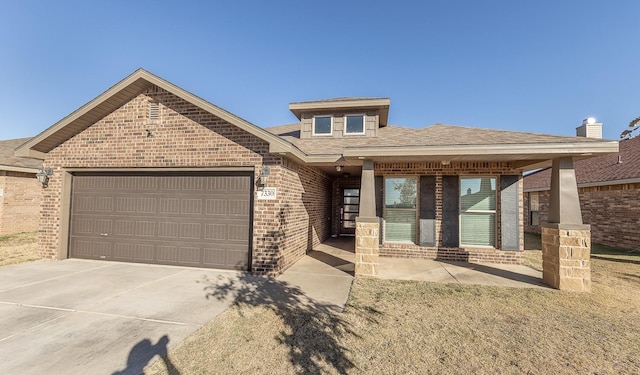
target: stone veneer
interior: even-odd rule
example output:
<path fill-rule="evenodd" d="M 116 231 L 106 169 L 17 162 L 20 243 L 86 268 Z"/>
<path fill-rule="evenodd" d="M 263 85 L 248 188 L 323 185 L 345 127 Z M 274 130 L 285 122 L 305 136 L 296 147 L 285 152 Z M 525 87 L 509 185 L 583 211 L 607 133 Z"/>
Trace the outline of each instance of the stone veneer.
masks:
<path fill-rule="evenodd" d="M 378 275 L 379 263 L 379 218 L 362 218 L 358 217 L 356 221 L 356 237 L 355 252 L 356 256 L 355 269 L 355 276 L 375 277 Z"/>
<path fill-rule="evenodd" d="M 561 290 L 579 292 L 590 292 L 591 288 L 590 259 L 590 230 L 589 225 L 547 224 L 542 227 L 543 281 L 550 286 Z"/>

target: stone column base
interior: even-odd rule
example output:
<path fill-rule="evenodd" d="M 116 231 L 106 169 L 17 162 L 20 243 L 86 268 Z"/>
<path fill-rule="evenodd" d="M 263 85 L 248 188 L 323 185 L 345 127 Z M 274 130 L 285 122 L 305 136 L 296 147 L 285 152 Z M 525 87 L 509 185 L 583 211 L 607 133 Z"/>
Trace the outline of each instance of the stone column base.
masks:
<path fill-rule="evenodd" d="M 355 264 L 355 276 L 373 277 L 377 277 L 379 264 L 379 220 L 377 217 L 371 218 L 365 218 L 357 217 L 356 221 L 355 246 L 356 261 Z"/>
<path fill-rule="evenodd" d="M 591 288 L 590 257 L 591 242 L 590 237 L 590 225 L 552 224 L 543 224 L 542 229 L 543 281 L 551 287 L 566 291 L 585 292 L 590 292 Z"/>

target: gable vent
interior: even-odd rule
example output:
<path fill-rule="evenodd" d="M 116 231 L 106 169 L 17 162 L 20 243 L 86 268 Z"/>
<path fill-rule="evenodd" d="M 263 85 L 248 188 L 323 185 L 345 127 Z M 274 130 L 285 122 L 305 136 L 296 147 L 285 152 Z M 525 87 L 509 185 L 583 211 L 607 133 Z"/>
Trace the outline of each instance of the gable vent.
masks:
<path fill-rule="evenodd" d="M 158 120 L 159 116 L 159 103 L 155 102 L 149 102 L 148 113 L 148 119 L 153 121 L 154 120 Z"/>

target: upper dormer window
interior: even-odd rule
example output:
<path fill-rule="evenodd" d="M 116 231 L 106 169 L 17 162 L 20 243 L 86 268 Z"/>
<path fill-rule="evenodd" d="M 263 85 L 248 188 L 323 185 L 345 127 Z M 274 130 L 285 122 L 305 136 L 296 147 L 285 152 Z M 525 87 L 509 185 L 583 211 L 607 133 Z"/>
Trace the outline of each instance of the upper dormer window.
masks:
<path fill-rule="evenodd" d="M 332 116 L 313 116 L 313 135 L 332 135 L 333 121 Z"/>
<path fill-rule="evenodd" d="M 345 115 L 345 134 L 365 134 L 365 125 L 364 127 L 365 122 L 364 115 Z"/>

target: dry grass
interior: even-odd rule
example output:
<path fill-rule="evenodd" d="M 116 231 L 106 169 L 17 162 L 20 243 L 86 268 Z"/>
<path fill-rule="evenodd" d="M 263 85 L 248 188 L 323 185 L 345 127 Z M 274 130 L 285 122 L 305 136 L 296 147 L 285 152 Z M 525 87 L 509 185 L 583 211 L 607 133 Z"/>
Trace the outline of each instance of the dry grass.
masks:
<path fill-rule="evenodd" d="M 38 254 L 37 237 L 37 232 L 31 232 L 29 233 L 22 233 L 10 235 L 0 236 L 0 266 L 4 266 L 9 265 L 33 261 L 41 259 L 40 255 Z"/>
<path fill-rule="evenodd" d="M 571 374 L 584 373 L 613 374 L 640 374 L 640 256 L 616 252 L 608 248 L 608 255 L 595 254 L 592 263 L 592 293 L 582 294 L 557 291 L 370 279 L 356 279 L 345 313 L 335 314 L 324 311 L 313 312 L 293 307 L 278 307 L 243 301 L 201 329 L 169 354 L 179 374 L 320 373 L 404 374 L 445 373 Z M 539 250 L 527 250 L 528 263 L 540 262 Z M 160 360 L 145 373 L 168 373 Z M 535 236 L 527 240 L 530 249 L 535 241 Z"/>

